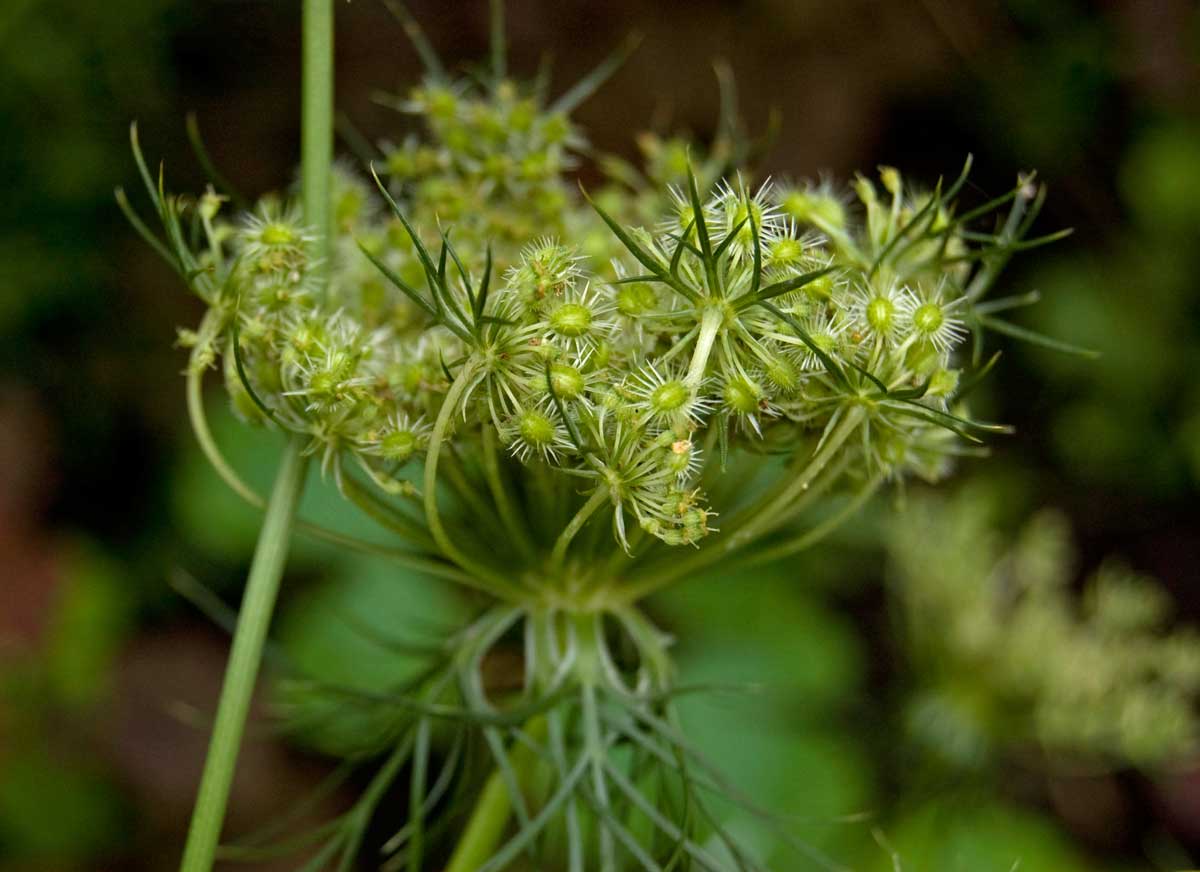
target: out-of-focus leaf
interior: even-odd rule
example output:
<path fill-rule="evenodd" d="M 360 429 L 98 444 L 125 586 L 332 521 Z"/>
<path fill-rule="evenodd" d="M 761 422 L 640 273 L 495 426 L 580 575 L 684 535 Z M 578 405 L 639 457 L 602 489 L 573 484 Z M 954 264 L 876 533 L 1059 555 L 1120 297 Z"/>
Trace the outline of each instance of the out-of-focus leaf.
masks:
<path fill-rule="evenodd" d="M 1009 872 L 1014 869 L 1024 872 L 1099 872 L 1106 867 L 1096 863 L 1094 858 L 1085 858 L 1061 830 L 1050 821 L 1033 812 L 991 802 L 976 805 L 970 801 L 943 800 L 922 806 L 890 826 L 881 828 L 886 844 L 895 851 L 903 870 L 918 872 Z M 892 872 L 897 867 L 885 847 L 872 845 L 868 839 L 863 853 L 865 866 L 872 872 Z"/>
<path fill-rule="evenodd" d="M 791 575 L 788 564 L 747 570 L 731 576 L 709 575 L 683 583 L 656 601 L 657 609 L 682 640 L 680 653 L 704 681 L 763 683 L 768 698 L 806 700 L 801 710 L 819 712 L 826 703 L 853 693 L 861 680 L 863 654 L 853 629 L 837 615 L 803 591 L 803 582 Z"/>
<path fill-rule="evenodd" d="M 3 762 L 4 771 L 0 783 L 0 854 L 15 859 L 20 868 L 52 869 L 74 860 L 91 857 L 120 847 L 125 838 L 126 814 L 119 793 L 103 778 L 91 772 L 82 761 L 52 759 L 40 750 L 30 751 L 6 757 Z"/>
<path fill-rule="evenodd" d="M 182 539 L 229 563 L 247 560 L 255 545 L 263 513 L 243 501 L 225 485 L 208 463 L 193 438 L 176 474 L 174 488 L 174 511 Z M 233 415 L 222 393 L 215 393 L 208 404 L 209 422 L 214 438 L 235 470 L 260 494 L 269 494 L 285 438 L 277 432 L 245 424 Z M 312 464 L 300 509 L 300 516 L 319 524 L 353 535 L 388 543 L 388 535 L 341 497 L 331 481 L 323 480 L 317 464 Z M 337 547 L 298 533 L 293 536 L 292 562 L 310 562 L 327 559 L 341 552 Z"/>
<path fill-rule="evenodd" d="M 283 652 L 302 675 L 329 685 L 384 695 L 418 674 L 431 660 L 421 649 L 436 643 L 448 630 L 461 626 L 466 614 L 466 603 L 445 585 L 371 558 L 356 558 L 341 564 L 335 576 L 298 596 L 282 613 L 278 634 Z M 364 750 L 396 717 L 397 709 L 356 700 L 355 696 L 300 683 L 281 683 L 276 697 L 301 740 L 321 750 L 340 755 Z"/>
<path fill-rule="evenodd" d="M 836 726 L 839 704 L 857 693 L 862 677 L 862 652 L 852 631 L 838 616 L 803 592 L 783 567 L 771 567 L 734 577 L 710 576 L 685 584 L 660 599 L 658 606 L 681 637 L 680 679 L 683 684 L 711 685 L 713 689 L 682 697 L 679 704 L 686 733 L 704 754 L 717 763 L 731 781 L 758 804 L 780 816 L 790 837 L 837 855 L 850 843 L 865 836 L 862 824 L 839 823 L 836 819 L 863 811 L 871 800 L 871 775 L 863 751 Z M 713 802 L 722 820 L 764 859 L 778 864 L 778 868 L 804 868 L 795 852 L 770 824 L 731 803 Z"/>
<path fill-rule="evenodd" d="M 78 542 L 67 548 L 61 562 L 62 580 L 50 625 L 44 663 L 51 684 L 59 700 L 72 704 L 84 704 L 95 701 L 104 693 L 111 678 L 116 653 L 129 628 L 134 595 L 123 575 L 121 568 L 90 543 Z"/>

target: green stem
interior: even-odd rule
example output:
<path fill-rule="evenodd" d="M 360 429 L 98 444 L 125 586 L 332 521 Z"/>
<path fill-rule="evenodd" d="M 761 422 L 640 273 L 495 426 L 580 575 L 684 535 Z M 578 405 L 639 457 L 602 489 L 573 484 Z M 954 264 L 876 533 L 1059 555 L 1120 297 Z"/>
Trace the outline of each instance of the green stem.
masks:
<path fill-rule="evenodd" d="M 332 177 L 334 114 L 333 85 L 334 26 L 333 0 L 303 0 L 302 21 L 301 175 L 304 222 L 317 234 L 321 267 L 327 278 L 333 254 Z"/>
<path fill-rule="evenodd" d="M 512 811 L 512 798 L 501 771 L 497 769 L 490 775 L 472 811 L 471 816 L 444 872 L 477 872 L 494 854 L 508 824 Z M 510 755 L 511 767 L 525 789 L 539 758 L 536 751 L 527 743 L 515 743 Z M 542 741 L 546 732 L 545 716 L 537 716 L 523 729 L 533 744 Z"/>
<path fill-rule="evenodd" d="M 535 550 L 523 517 L 518 512 L 512 499 L 501 470 L 496 440 L 495 429 L 485 424 L 482 429 L 481 437 L 483 468 L 497 510 L 506 528 L 527 561 L 532 562 L 535 556 Z"/>
<path fill-rule="evenodd" d="M 430 549 L 434 543 L 424 528 L 394 506 L 379 498 L 365 488 L 350 475 L 346 474 L 342 478 L 342 493 L 364 513 L 382 527 L 394 533 L 424 549 Z"/>
<path fill-rule="evenodd" d="M 241 605 L 212 734 L 181 865 L 181 872 L 210 872 L 214 862 L 243 733 L 295 521 L 296 512 L 308 468 L 301 437 L 293 436 L 284 450 L 257 543 Z M 304 221 L 317 232 L 322 248 L 320 258 L 327 272 L 332 251 L 331 185 L 333 126 L 332 65 L 333 43 L 333 0 L 303 0 L 302 186 Z M 199 375 L 189 391 L 189 405 L 199 404 Z"/>
<path fill-rule="evenodd" d="M 237 623 L 204 769 L 181 865 L 181 872 L 209 872 L 213 864 L 252 694 L 273 609 L 287 555 L 289 540 L 307 468 L 307 459 L 301 454 L 302 442 L 294 436 L 284 451 L 254 555 Z"/>
<path fill-rule="evenodd" d="M 724 321 L 724 313 L 718 306 L 710 306 L 704 310 L 701 320 L 700 327 L 692 357 L 683 383 L 695 393 L 703 379 L 714 342 Z"/>
<path fill-rule="evenodd" d="M 407 549 L 395 548 L 344 534 L 298 518 L 295 522 L 295 530 L 318 540 L 327 542 L 349 549 L 390 560 L 408 568 L 470 587 L 476 587 L 473 578 L 456 567 L 437 558 L 432 558 Z M 236 494 L 254 508 L 264 510 L 267 504 L 265 499 L 242 479 L 225 458 L 212 435 L 204 409 L 201 387 L 202 369 L 190 366 L 187 376 L 187 404 L 192 426 L 203 454 L 226 485 Z"/>
<path fill-rule="evenodd" d="M 480 588 L 501 599 L 521 599 L 522 589 L 492 568 L 469 557 L 450 540 L 442 522 L 437 501 L 438 467 L 441 450 L 448 437 L 451 417 L 458 410 L 458 403 L 475 377 L 477 362 L 468 360 L 448 390 L 432 431 L 424 472 L 424 503 L 428 527 L 437 545 L 448 558 L 478 579 Z"/>
<path fill-rule="evenodd" d="M 858 406 L 850 409 L 797 476 L 789 481 L 782 490 L 768 495 L 743 511 L 724 530 L 720 540 L 688 557 L 660 568 L 652 567 L 644 574 L 635 577 L 614 591 L 613 598 L 616 603 L 632 603 L 685 575 L 696 572 L 746 545 L 769 532 L 788 517 L 787 512 L 796 500 L 808 492 L 814 481 L 841 449 L 846 440 L 860 427 L 866 413 Z"/>
<path fill-rule="evenodd" d="M 784 512 L 794 500 L 808 490 L 814 480 L 839 451 L 848 438 L 861 426 L 866 416 L 865 409 L 856 405 L 847 409 L 841 421 L 826 437 L 824 443 L 801 473 L 789 483 L 785 489 L 762 507 L 747 515 L 749 521 L 740 529 L 732 533 L 726 546 L 727 550 L 732 550 L 745 544 L 754 538 L 773 529 L 784 520 Z"/>
<path fill-rule="evenodd" d="M 596 489 L 563 530 L 556 542 L 551 556 L 550 565 L 553 571 L 562 567 L 569 545 L 594 512 L 606 502 L 609 496 L 607 487 L 601 486 Z"/>
<path fill-rule="evenodd" d="M 882 482 L 882 478 L 876 476 L 838 511 L 803 534 L 769 548 L 748 555 L 746 560 L 739 563 L 740 568 L 745 568 L 775 561 L 795 554 L 816 544 L 837 529 L 859 511 L 864 504 L 873 496 Z"/>

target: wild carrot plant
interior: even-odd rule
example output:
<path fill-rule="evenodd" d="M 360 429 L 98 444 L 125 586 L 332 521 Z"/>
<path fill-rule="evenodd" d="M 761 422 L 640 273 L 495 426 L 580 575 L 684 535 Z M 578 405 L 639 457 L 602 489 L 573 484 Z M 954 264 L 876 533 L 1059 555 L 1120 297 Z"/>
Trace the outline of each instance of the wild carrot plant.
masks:
<path fill-rule="evenodd" d="M 384 143 L 367 166 L 332 161 L 332 0 L 305 0 L 301 197 L 271 196 L 235 209 L 220 184 L 195 197 L 173 195 L 146 164 L 134 129 L 133 151 L 162 230 L 153 232 L 121 193 L 128 217 L 208 308 L 197 327 L 181 331 L 192 427 L 215 470 L 245 500 L 265 509 L 183 868 L 203 872 L 212 866 L 250 695 L 293 530 L 375 555 L 471 594 L 475 618 L 421 651 L 425 669 L 386 696 L 324 689 L 380 715 L 353 758 L 376 774 L 348 813 L 293 845 L 312 869 L 350 866 L 382 797 L 407 781 L 406 823 L 385 843 L 385 868 L 475 870 L 761 869 L 764 861 L 726 832 L 709 808 L 714 793 L 757 808 L 692 748 L 673 710 L 676 685 L 669 640 L 642 608 L 646 596 L 702 572 L 725 573 L 792 555 L 819 542 L 882 488 L 942 479 L 960 456 L 979 454 L 982 437 L 1005 429 L 971 417 L 967 397 L 997 360 L 984 349 L 987 330 L 1050 343 L 999 317 L 1030 300 L 993 294 L 1009 257 L 1062 236 L 1027 237 L 1046 194 L 1030 174 L 987 203 L 959 206 L 970 167 L 924 188 L 887 166 L 842 188 L 756 179 L 736 141 L 725 136 L 706 152 L 681 140 L 645 139 L 643 168 L 606 158 L 607 183 L 583 192 L 571 176 L 588 151 L 570 112 L 615 70 L 620 53 L 564 93 L 508 75 L 500 5 L 494 3 L 491 66 L 473 79 L 451 75 L 402 5 L 392 4 L 427 66 L 424 80 L 392 103 L 422 123 L 422 134 Z M 271 495 L 256 494 L 224 458 L 206 423 L 200 383 L 215 368 L 243 421 L 287 437 Z M 349 507 L 379 522 L 380 539 L 364 541 L 295 518 L 309 459 L 335 484 Z M 519 647 L 523 676 L 506 690 L 490 686 L 483 666 L 499 646 Z"/>

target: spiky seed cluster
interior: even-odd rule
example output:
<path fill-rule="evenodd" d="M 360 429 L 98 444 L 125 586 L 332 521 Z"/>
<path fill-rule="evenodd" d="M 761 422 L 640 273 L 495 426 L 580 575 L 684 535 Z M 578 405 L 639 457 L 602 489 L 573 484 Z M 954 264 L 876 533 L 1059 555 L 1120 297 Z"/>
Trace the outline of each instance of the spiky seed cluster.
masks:
<path fill-rule="evenodd" d="M 426 119 L 430 137 L 388 150 L 378 194 L 345 165 L 336 172 L 337 241 L 332 265 L 314 261 L 312 236 L 288 208 L 267 200 L 253 214 L 224 224 L 211 206 L 206 219 L 209 246 L 195 260 L 220 281 L 212 298 L 215 325 L 200 361 L 224 357 L 228 388 L 241 415 L 305 434 L 339 482 L 347 458 L 388 492 L 402 488 L 406 464 L 420 458 L 452 381 L 467 379 L 444 438 L 467 450 L 486 427 L 524 463 L 547 465 L 608 492 L 618 542 L 629 549 L 629 522 L 669 544 L 695 544 L 714 527 L 702 479 L 733 450 L 763 451 L 820 442 L 849 417 L 858 421 L 862 436 L 844 445 L 847 463 L 869 478 L 937 477 L 958 448 L 954 434 L 970 438 L 978 427 L 954 413 L 960 380 L 955 356 L 982 290 L 977 265 L 989 250 L 1014 241 L 968 233 L 954 214 L 953 190 L 914 191 L 889 167 L 881 172 L 885 195 L 862 176 L 853 187 L 867 220 L 851 225 L 848 204 L 825 185 L 804 187 L 726 180 L 704 195 L 694 175 L 659 193 L 660 218 L 649 227 L 627 226 L 613 214 L 636 211 L 620 188 L 607 189 L 594 210 L 574 199 L 563 179 L 570 147 L 580 141 L 569 122 L 504 82 L 486 94 L 431 82 L 401 104 Z M 604 227 L 612 242 L 605 262 L 544 229 Z M 1024 184 L 1001 200 L 1019 220 L 1030 199 Z M 320 300 L 312 293 L 314 270 L 331 270 L 331 291 Z"/>
<path fill-rule="evenodd" d="M 373 699 L 389 727 L 377 740 L 412 758 L 414 825 L 398 833 L 420 833 L 432 705 L 472 728 L 499 723 L 483 687 L 481 661 L 519 621 L 525 631 L 523 696 L 547 722 L 546 742 L 512 725 L 490 748 L 504 772 L 509 748 L 537 747 L 559 768 L 554 795 L 537 819 L 570 801 L 599 811 L 591 824 L 565 828 L 573 857 L 594 846 L 606 868 L 617 868 L 617 839 L 648 869 L 636 841 L 610 811 L 609 790 L 640 798 L 639 778 L 608 750 L 646 742 L 680 791 L 693 791 L 688 774 L 671 768 L 690 753 L 665 720 L 672 691 L 667 641 L 635 606 L 649 592 L 721 561 L 786 556 L 816 540 L 798 529 L 813 502 L 836 490 L 852 491 L 851 510 L 885 481 L 939 477 L 966 442 L 995 427 L 965 418 L 963 396 L 996 358 L 966 375 L 960 344 L 988 328 L 1037 339 L 996 316 L 1028 299 L 983 300 L 1012 253 L 1056 238 L 1022 241 L 1042 203 L 1030 178 L 984 206 L 961 213 L 955 203 L 968 168 L 948 188 L 915 189 L 890 167 L 842 195 L 830 186 L 759 183 L 717 174 L 746 150 L 732 138 L 715 143 L 708 161 L 682 139 L 641 138 L 645 168 L 603 158 L 610 180 L 586 204 L 565 176 L 582 141 L 567 115 L 616 66 L 610 60 L 552 104 L 504 78 L 501 47 L 494 47 L 492 75 L 478 84 L 450 81 L 436 62 L 427 81 L 396 105 L 424 120 L 425 135 L 384 147 L 373 178 L 343 163 L 333 169 L 334 238 L 321 247 L 290 204 L 268 197 L 245 216 L 224 217 L 223 198 L 210 191 L 195 201 L 164 195 L 133 143 L 143 181 L 165 229 L 165 242 L 151 233 L 121 197 L 130 219 L 209 306 L 199 328 L 179 334 L 190 349 L 189 408 L 215 467 L 245 496 L 249 490 L 221 458 L 204 424 L 199 382 L 205 370 L 220 365 L 236 412 L 251 422 L 297 433 L 350 500 L 403 542 L 387 556 L 488 595 L 490 607 L 474 624 L 445 641 L 404 705 Z M 707 868 L 719 868 L 681 825 L 659 817 L 657 834 Z M 332 844 L 348 865 L 369 813 L 361 805 Z M 494 867 L 523 840 L 538 837 L 532 819 L 490 862 Z M 306 525 L 344 545 L 378 553 L 382 546 Z M 375 802 L 399 770 L 389 764 L 364 798 Z M 427 59 L 433 52 L 408 18 L 405 27 Z M 619 665 L 612 641 L 636 662 Z M 995 232 L 971 229 L 989 217 Z M 739 849 L 716 825 L 726 849 Z M 697 546 L 682 558 L 672 546 Z"/>

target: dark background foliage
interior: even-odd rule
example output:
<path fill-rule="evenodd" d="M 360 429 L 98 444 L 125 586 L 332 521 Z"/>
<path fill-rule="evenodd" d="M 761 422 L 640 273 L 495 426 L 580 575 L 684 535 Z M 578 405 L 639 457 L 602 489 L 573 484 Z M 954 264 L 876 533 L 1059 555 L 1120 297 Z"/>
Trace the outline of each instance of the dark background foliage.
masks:
<path fill-rule="evenodd" d="M 192 323 L 199 309 L 121 219 L 111 188 L 134 181 L 125 125 L 137 117 L 148 155 L 162 157 L 178 190 L 204 184 L 184 131 L 184 114 L 194 110 L 216 165 L 249 194 L 290 185 L 297 158 L 299 13 L 285 2 L 9 0 L 0 11 L 0 215 L 0 870 L 171 869 L 203 756 L 203 730 L 222 669 L 223 636 L 167 586 L 180 566 L 234 596 L 252 543 L 254 515 L 235 512 L 195 457 L 185 422 L 175 326 Z M 1074 522 L 1086 567 L 1115 552 L 1171 590 L 1183 620 L 1200 620 L 1200 382 L 1200 13 L 1187 0 L 972 0 L 668 2 L 509 2 L 510 68 L 531 75 L 546 54 L 561 88 L 589 70 L 633 29 L 645 35 L 637 54 L 577 115 L 596 150 L 636 157 L 633 135 L 645 130 L 713 135 L 718 95 L 712 62 L 724 58 L 735 73 L 746 130 L 765 131 L 775 108 L 783 122 L 759 169 L 770 175 L 844 178 L 886 162 L 929 184 L 975 154 L 974 195 L 998 193 L 1023 169 L 1036 168 L 1051 192 L 1040 228 L 1075 227 L 1071 239 L 1018 261 L 1006 282 L 1014 293 L 1039 288 L 1045 299 L 1021 323 L 1104 352 L 1093 362 L 1008 342 L 985 403 L 987 416 L 1016 424 L 1017 435 L 995 441 L 993 458 L 962 470 L 999 494 L 1007 524 L 1044 505 L 1062 508 Z M 1015 761 L 981 779 L 923 775 L 894 739 L 905 666 L 888 637 L 881 557 L 866 526 L 827 553 L 738 584 L 740 615 L 778 615 L 749 640 L 729 625 L 728 593 L 708 583 L 659 607 L 685 640 L 680 655 L 701 674 L 774 677 L 799 691 L 759 747 L 791 765 L 789 779 L 826 798 L 796 808 L 820 819 L 867 809 L 884 832 L 935 830 L 946 849 L 912 856 L 905 868 L 1005 870 L 1018 855 L 1028 870 L 1077 862 L 1170 868 L 1200 843 L 1200 774 L 1101 773 L 1071 778 L 1037 778 Z M 421 74 L 417 58 L 381 2 L 338 4 L 338 108 L 368 138 L 401 137 L 408 122 L 372 99 L 380 91 L 402 91 Z M 254 742 L 236 789 L 232 826 L 244 831 L 316 779 L 327 764 L 273 741 Z M 447 62 L 465 64 L 486 51 L 487 4 L 413 1 L 412 7 Z M 317 581 L 368 574 L 308 548 L 295 563 L 284 630 L 303 649 Z M 868 867 L 890 862 L 864 823 L 845 823 L 818 837 Z M 725 701 L 701 718 L 715 741 L 738 724 Z M 269 440 L 238 449 L 260 479 L 271 476 Z M 956 814 L 942 808 L 965 794 L 974 799 Z M 755 779 L 756 756 L 732 761 Z"/>

